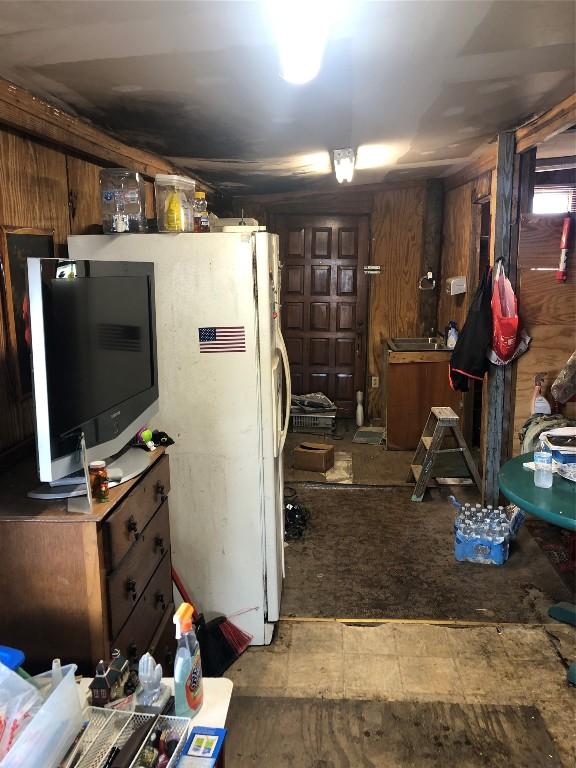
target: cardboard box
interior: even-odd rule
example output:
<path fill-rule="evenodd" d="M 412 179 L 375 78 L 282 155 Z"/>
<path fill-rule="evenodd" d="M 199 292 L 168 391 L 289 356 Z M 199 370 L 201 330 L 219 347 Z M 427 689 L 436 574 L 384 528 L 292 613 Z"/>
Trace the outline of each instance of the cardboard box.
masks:
<path fill-rule="evenodd" d="M 310 442 L 303 442 L 294 449 L 294 468 L 310 471 L 319 472 L 325 472 L 334 466 L 334 446 L 329 444 Z"/>

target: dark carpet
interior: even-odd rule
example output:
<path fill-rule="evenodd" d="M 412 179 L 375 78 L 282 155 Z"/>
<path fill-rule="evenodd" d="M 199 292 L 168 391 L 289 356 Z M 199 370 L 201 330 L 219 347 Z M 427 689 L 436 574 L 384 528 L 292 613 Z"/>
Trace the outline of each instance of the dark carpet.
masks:
<path fill-rule="evenodd" d="M 252 697 L 233 697 L 227 723 L 228 730 L 226 756 L 230 768 L 358 768 L 430 768 L 434 766 L 477 768 L 539 768 L 563 765 L 538 710 L 532 707 L 434 703 L 328 700 Z"/>
<path fill-rule="evenodd" d="M 509 560 L 501 567 L 457 562 L 453 554 L 453 508 L 444 500 L 411 503 L 409 490 L 396 489 L 314 488 L 298 486 L 298 498 L 311 511 L 311 518 L 303 539 L 290 542 L 286 548 L 286 574 L 282 604 L 282 615 L 308 617 L 454 620 L 535 623 L 548 621 L 547 608 L 554 602 L 571 599 L 570 591 L 527 530 L 523 529 L 511 549 Z"/>

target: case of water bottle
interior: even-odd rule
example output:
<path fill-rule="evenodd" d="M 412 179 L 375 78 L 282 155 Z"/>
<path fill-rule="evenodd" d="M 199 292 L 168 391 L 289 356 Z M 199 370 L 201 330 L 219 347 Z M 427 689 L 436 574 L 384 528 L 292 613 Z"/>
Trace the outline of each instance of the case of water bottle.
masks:
<path fill-rule="evenodd" d="M 503 507 L 495 509 L 489 506 L 483 509 L 480 505 L 473 507 L 469 504 L 461 505 L 456 501 L 457 512 L 454 527 L 454 552 L 456 560 L 484 564 L 503 565 L 508 558 L 510 541 L 517 532 L 524 519 L 524 515 L 519 509 L 515 508 L 510 519 Z"/>

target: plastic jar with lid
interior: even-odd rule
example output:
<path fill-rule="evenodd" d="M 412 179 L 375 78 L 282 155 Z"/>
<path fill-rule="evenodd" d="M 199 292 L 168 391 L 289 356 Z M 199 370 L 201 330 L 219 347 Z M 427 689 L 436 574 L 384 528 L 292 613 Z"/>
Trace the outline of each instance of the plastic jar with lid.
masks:
<path fill-rule="evenodd" d="M 158 174 L 155 178 L 155 191 L 158 232 L 193 232 L 193 213 L 195 186 L 195 182 L 191 179 L 181 176 L 170 174 Z"/>
<path fill-rule="evenodd" d="M 111 234 L 116 234 L 128 232 L 146 232 L 145 201 L 145 189 L 142 175 L 125 168 L 101 169 L 99 176 L 102 224 L 104 233 Z"/>

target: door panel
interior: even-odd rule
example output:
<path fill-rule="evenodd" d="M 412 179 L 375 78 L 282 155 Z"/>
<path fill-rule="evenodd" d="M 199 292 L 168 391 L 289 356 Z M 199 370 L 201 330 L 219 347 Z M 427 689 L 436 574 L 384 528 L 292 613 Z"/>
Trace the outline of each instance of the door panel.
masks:
<path fill-rule="evenodd" d="M 325 302 L 315 302 L 310 305 L 310 331 L 325 330 L 330 330 L 330 304 Z"/>
<path fill-rule="evenodd" d="M 284 328 L 292 330 L 303 330 L 304 312 L 304 307 L 303 303 L 286 303 L 284 306 L 283 318 L 284 322 Z"/>
<path fill-rule="evenodd" d="M 304 289 L 304 270 L 303 266 L 288 266 L 285 272 L 285 292 L 288 294 L 292 294 L 303 295 Z"/>
<path fill-rule="evenodd" d="M 353 416 L 355 411 L 355 391 L 364 390 L 366 359 L 366 282 L 363 268 L 368 263 L 369 247 L 369 227 L 368 216 L 311 216 L 290 214 L 277 217 L 277 230 L 280 237 L 280 255 L 283 266 L 282 325 L 287 346 L 293 380 L 293 392 L 299 394 L 321 391 L 337 403 L 339 416 Z"/>
<path fill-rule="evenodd" d="M 314 295 L 326 296 L 330 294 L 330 280 L 331 268 L 328 266 L 313 266 L 311 273 L 312 280 L 311 281 L 311 293 Z"/>

